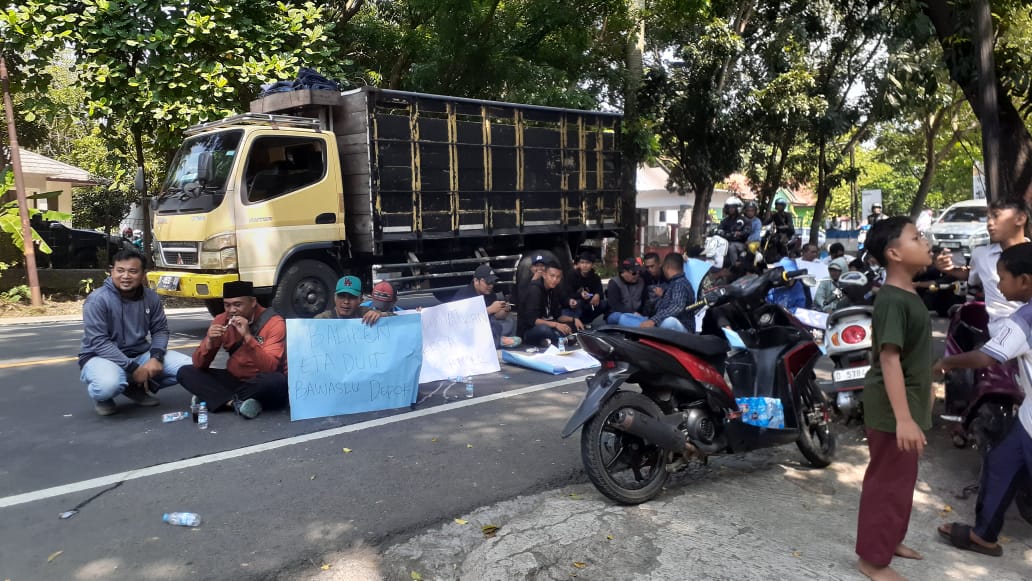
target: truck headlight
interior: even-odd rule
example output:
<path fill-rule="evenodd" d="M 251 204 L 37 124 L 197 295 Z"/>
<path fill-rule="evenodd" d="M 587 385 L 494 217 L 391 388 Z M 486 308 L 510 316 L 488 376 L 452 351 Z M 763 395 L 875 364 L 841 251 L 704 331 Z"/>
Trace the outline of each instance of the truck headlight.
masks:
<path fill-rule="evenodd" d="M 204 251 L 218 251 L 227 248 L 236 247 L 236 240 L 235 233 L 222 233 L 208 238 L 203 242 L 201 250 Z"/>
<path fill-rule="evenodd" d="M 224 248 L 217 251 L 202 251 L 200 254 L 200 266 L 204 269 L 237 269 L 237 257 L 236 248 Z"/>

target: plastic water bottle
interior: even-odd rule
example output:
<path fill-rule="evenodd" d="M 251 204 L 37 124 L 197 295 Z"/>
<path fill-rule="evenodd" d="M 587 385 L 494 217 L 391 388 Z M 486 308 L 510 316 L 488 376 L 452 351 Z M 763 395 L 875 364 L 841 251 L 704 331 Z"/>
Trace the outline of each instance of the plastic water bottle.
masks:
<path fill-rule="evenodd" d="M 208 412 L 206 402 L 201 402 L 198 409 L 198 426 L 200 430 L 207 430 L 208 426 Z"/>
<path fill-rule="evenodd" d="M 474 376 L 470 375 L 465 377 L 465 394 L 466 398 L 474 398 L 474 382 L 473 377 Z"/>
<path fill-rule="evenodd" d="M 197 527 L 202 523 L 199 515 L 195 513 L 183 512 L 174 512 L 172 513 L 165 513 L 162 518 L 164 522 L 173 525 L 180 526 Z"/>
<path fill-rule="evenodd" d="M 558 351 L 562 353 L 566 351 L 567 339 L 565 336 L 560 336 L 558 340 Z"/>

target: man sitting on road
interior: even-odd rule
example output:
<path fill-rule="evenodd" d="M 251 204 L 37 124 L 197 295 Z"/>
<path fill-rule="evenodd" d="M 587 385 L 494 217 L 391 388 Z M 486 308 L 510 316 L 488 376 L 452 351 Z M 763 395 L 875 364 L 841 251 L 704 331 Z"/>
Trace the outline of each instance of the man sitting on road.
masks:
<path fill-rule="evenodd" d="M 643 257 L 643 268 L 640 275 L 645 284 L 645 303 L 641 314 L 650 315 L 655 312 L 655 308 L 666 287 L 666 283 L 663 274 L 661 259 L 658 253 L 654 252 L 648 252 Z"/>
<path fill-rule="evenodd" d="M 624 314 L 640 315 L 644 301 L 645 284 L 640 275 L 640 267 L 631 257 L 622 261 L 619 267 L 619 275 L 610 279 L 607 288 L 607 302 L 610 312 L 606 320 L 611 325 L 619 324 L 620 317 Z"/>
<path fill-rule="evenodd" d="M 361 282 L 359 278 L 354 276 L 344 276 L 337 281 L 334 304 L 332 309 L 316 315 L 314 319 L 361 319 L 367 325 L 371 326 L 382 316 L 389 316 L 394 314 L 381 312 L 371 307 L 364 307 L 360 305 L 362 297 Z"/>
<path fill-rule="evenodd" d="M 493 291 L 498 278 L 489 264 L 482 264 L 475 269 L 473 280 L 470 284 L 457 290 L 450 302 L 458 301 L 480 296 L 484 299 L 496 348 L 509 348 L 518 347 L 522 342 L 519 337 L 511 336 L 515 325 L 509 315 L 511 309 L 506 301 L 498 299 L 497 294 Z"/>
<path fill-rule="evenodd" d="M 193 355 L 193 365 L 182 366 L 177 377 L 181 385 L 214 411 L 224 408 L 234 409 L 247 420 L 257 417 L 263 409 L 281 408 L 288 404 L 288 396 L 285 319 L 273 310 L 264 308 L 257 303 L 251 282 L 235 281 L 223 285 L 223 298 L 225 312 L 215 317 L 205 337 Z M 210 368 L 211 363 L 222 347 L 230 354 L 225 369 Z"/>
<path fill-rule="evenodd" d="M 562 313 L 561 286 L 563 269 L 555 261 L 548 261 L 543 277 L 529 285 L 525 294 L 521 295 L 521 300 L 517 322 L 517 333 L 527 345 L 544 346 L 562 336 L 567 336 L 574 332 L 573 327 L 578 331 L 584 329 L 581 320 Z"/>
<path fill-rule="evenodd" d="M 656 313 L 648 318 L 642 316 L 626 315 L 621 317 L 620 322 L 621 326 L 637 326 L 643 328 L 657 327 L 684 332 L 694 332 L 694 316 L 685 310 L 687 306 L 695 302 L 695 294 L 684 272 L 684 260 L 679 254 L 671 253 L 664 258 L 662 265 L 663 272 L 668 283 L 665 291 L 656 306 Z"/>
<path fill-rule="evenodd" d="M 568 274 L 564 282 L 568 313 L 579 320 L 585 325 L 589 325 L 604 311 L 605 307 L 602 303 L 602 295 L 604 291 L 601 279 L 594 269 L 594 256 L 589 250 L 580 254 L 573 268 Z"/>
<path fill-rule="evenodd" d="M 393 286 L 390 282 L 382 280 L 374 284 L 370 296 L 370 300 L 365 301 L 360 304 L 361 307 L 369 307 L 382 313 L 395 313 L 404 310 L 397 305 L 397 293 Z"/>
<path fill-rule="evenodd" d="M 114 397 L 121 394 L 141 406 L 156 406 L 160 402 L 148 392 L 148 385 L 160 388 L 175 385 L 178 370 L 191 360 L 180 352 L 168 351 L 169 333 L 166 316 L 159 295 L 143 285 L 145 278 L 145 259 L 136 250 L 124 249 L 114 254 L 111 276 L 88 296 L 83 306 L 84 333 L 78 358 L 82 382 L 86 384 L 98 415 L 107 416 L 118 412 Z"/>

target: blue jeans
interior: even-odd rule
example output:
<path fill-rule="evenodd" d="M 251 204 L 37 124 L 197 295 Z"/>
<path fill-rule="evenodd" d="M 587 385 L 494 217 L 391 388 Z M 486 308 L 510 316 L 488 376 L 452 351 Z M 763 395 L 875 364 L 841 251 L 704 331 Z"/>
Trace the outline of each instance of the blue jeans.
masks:
<path fill-rule="evenodd" d="M 86 384 L 89 396 L 96 401 L 104 401 L 109 400 L 122 393 L 128 385 L 129 379 L 124 369 L 111 361 L 100 357 L 93 357 L 84 364 L 80 377 L 81 381 Z M 175 351 L 170 350 L 165 353 L 162 373 L 153 379 L 159 388 L 169 387 L 177 383 L 176 375 L 181 367 L 193 363 L 191 358 Z M 150 359 L 150 353 L 146 352 L 133 359 L 136 364 L 141 366 Z"/>
<path fill-rule="evenodd" d="M 639 327 L 641 323 L 649 318 L 640 315 L 624 313 L 611 313 L 607 319 L 607 323 L 627 327 Z M 682 332 L 687 332 L 687 330 L 679 320 L 673 317 L 667 317 L 657 326 L 660 328 Z"/>
<path fill-rule="evenodd" d="M 1019 419 L 1015 419 L 1008 435 L 984 457 L 979 492 L 976 504 L 976 522 L 973 530 L 979 537 L 988 542 L 996 542 L 1003 527 L 1005 514 L 1012 503 L 1022 483 L 1027 483 L 1026 476 L 1032 476 L 1032 438 L 1024 428 Z"/>

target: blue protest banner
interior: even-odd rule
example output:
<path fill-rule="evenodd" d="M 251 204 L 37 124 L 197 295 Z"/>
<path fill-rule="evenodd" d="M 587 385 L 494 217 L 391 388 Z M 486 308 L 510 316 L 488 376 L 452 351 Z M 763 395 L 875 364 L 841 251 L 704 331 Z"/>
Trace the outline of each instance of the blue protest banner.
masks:
<path fill-rule="evenodd" d="M 373 326 L 367 326 L 359 319 L 287 319 L 288 383 L 292 421 L 297 420 L 404 407 L 415 402 L 418 391 L 418 379 L 422 362 L 422 331 L 420 317 L 415 314 L 380 318 Z"/>

